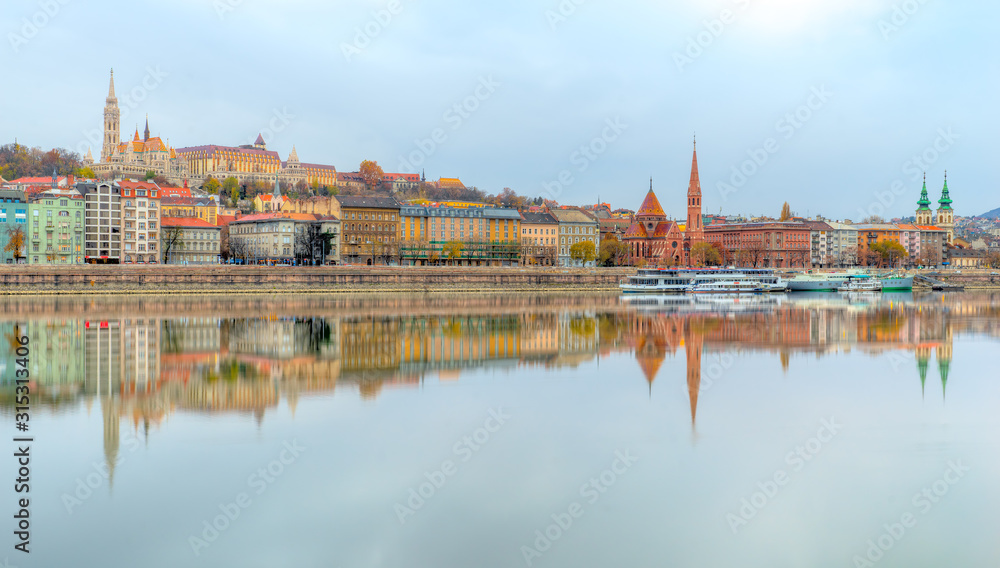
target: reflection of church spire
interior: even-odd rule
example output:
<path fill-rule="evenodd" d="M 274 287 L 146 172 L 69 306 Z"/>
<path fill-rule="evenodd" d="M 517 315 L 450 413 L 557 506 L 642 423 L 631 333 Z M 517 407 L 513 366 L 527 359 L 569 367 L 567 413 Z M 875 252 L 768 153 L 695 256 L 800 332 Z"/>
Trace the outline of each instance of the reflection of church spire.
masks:
<path fill-rule="evenodd" d="M 950 365 L 952 357 L 952 349 L 950 344 L 938 346 L 936 353 L 936 357 L 938 361 L 938 366 L 942 384 L 942 389 L 943 399 L 945 399 L 947 382 L 950 369 Z"/>
<path fill-rule="evenodd" d="M 916 357 L 919 376 L 921 384 L 921 388 L 922 400 L 924 397 L 926 380 L 930 355 L 930 350 L 926 348 L 917 347 L 916 352 Z"/>
<path fill-rule="evenodd" d="M 101 400 L 101 404 L 104 424 L 104 451 L 108 473 L 109 491 L 113 486 L 114 472 L 118 457 L 120 437 L 120 417 L 118 409 L 118 404 L 115 398 L 109 395 Z"/>
<path fill-rule="evenodd" d="M 692 330 L 688 325 L 685 335 L 685 348 L 687 368 L 687 383 L 691 415 L 692 431 L 696 429 L 696 416 L 701 377 L 701 363 L 704 337 L 702 333 L 696 330 Z"/>

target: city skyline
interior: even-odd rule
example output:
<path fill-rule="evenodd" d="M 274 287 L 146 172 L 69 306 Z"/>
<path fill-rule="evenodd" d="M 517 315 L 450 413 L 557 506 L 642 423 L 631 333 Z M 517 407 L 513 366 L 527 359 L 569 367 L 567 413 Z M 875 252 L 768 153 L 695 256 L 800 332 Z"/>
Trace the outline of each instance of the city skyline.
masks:
<path fill-rule="evenodd" d="M 165 50 L 123 52 L 112 44 L 79 41 L 74 49 L 84 63 L 68 70 L 52 54 L 78 40 L 89 27 L 133 23 L 136 14 L 93 14 L 67 3 L 38 18 L 36 4 L 5 18 L 9 66 L 14 75 L 32 72 L 70 82 L 73 89 L 19 88 L 0 95 L 7 106 L 20 111 L 7 119 L 6 141 L 68 149 L 99 156 L 101 115 L 109 68 L 115 67 L 122 107 L 122 137 L 143 126 L 148 113 L 152 131 L 176 148 L 201 144 L 251 144 L 260 132 L 283 158 L 296 146 L 302 159 L 352 172 L 363 159 L 375 159 L 388 171 L 401 171 L 406 160 L 433 178 L 454 176 L 493 194 L 507 186 L 524 195 L 553 197 L 563 203 L 586 204 L 614 194 L 616 207 L 641 203 L 650 175 L 670 217 L 683 218 L 679 197 L 686 187 L 690 138 L 698 133 L 705 213 L 775 214 L 784 200 L 800 215 L 858 219 L 863 211 L 899 218 L 912 215 L 925 169 L 932 195 L 938 192 L 946 169 L 960 215 L 973 216 L 998 207 L 986 171 L 990 114 L 978 115 L 995 80 L 973 70 L 990 65 L 985 58 L 998 41 L 975 31 L 990 18 L 970 7 L 916 3 L 910 14 L 891 2 L 822 2 L 806 9 L 784 1 L 647 6 L 637 2 L 611 8 L 589 3 L 561 5 L 445 8 L 445 4 L 373 4 L 329 7 L 304 1 L 277 8 L 229 0 L 146 8 L 148 18 L 189 26 L 192 40 Z M 230 62 L 193 68 L 178 62 L 227 41 L 265 53 L 260 59 L 237 47 Z M 934 34 L 962 23 L 965 34 L 942 47 Z M 171 43 L 158 26 L 142 28 L 147 41 Z M 443 57 L 461 43 L 483 38 L 462 56 Z M 319 31 L 317 14 L 340 9 L 340 15 Z M 597 25 L 603 25 L 609 41 L 591 42 Z M 216 81 L 234 88 L 199 90 Z M 364 28 L 380 31 L 364 42 Z M 746 180 L 732 173 L 743 165 Z"/>

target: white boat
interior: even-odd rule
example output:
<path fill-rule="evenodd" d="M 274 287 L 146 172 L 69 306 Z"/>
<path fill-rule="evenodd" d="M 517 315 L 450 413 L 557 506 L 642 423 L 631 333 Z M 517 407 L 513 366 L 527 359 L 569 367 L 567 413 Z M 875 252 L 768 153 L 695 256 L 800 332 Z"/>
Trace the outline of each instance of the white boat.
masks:
<path fill-rule="evenodd" d="M 831 292 L 839 290 L 840 286 L 846 283 L 849 279 L 870 276 L 870 274 L 859 268 L 851 271 L 841 272 L 823 272 L 798 274 L 788 280 L 788 291 L 793 292 L 817 291 L 826 292 Z M 913 277 L 900 274 L 890 274 L 876 277 L 882 283 L 882 290 L 889 290 L 906 291 L 912 289 Z"/>
<path fill-rule="evenodd" d="M 704 282 L 690 286 L 685 290 L 687 293 L 700 294 L 734 294 L 761 293 L 769 291 L 758 280 L 719 280 L 718 281 Z"/>
<path fill-rule="evenodd" d="M 864 278 L 850 278 L 837 289 L 842 292 L 882 292 L 882 283 L 879 279 L 870 277 Z"/>
<path fill-rule="evenodd" d="M 693 287 L 702 287 L 715 283 L 735 281 L 761 287 L 763 292 L 783 292 L 787 290 L 787 283 L 777 275 L 773 269 L 731 268 L 708 268 L 706 269 L 639 269 L 636 274 L 622 279 L 620 283 L 621 290 L 626 293 L 686 293 Z M 731 290 L 716 289 L 704 291 L 727 292 Z"/>

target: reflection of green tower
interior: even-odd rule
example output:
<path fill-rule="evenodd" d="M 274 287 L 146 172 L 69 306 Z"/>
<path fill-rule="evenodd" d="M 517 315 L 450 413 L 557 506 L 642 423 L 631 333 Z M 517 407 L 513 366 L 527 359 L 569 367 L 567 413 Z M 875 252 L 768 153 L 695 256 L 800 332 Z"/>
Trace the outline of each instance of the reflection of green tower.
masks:
<path fill-rule="evenodd" d="M 946 388 L 952 356 L 952 349 L 950 345 L 945 345 L 937 349 L 937 354 L 938 364 L 942 385 L 943 399 L 945 398 L 946 392 Z"/>
<path fill-rule="evenodd" d="M 916 357 L 921 387 L 922 398 L 924 397 L 925 385 L 929 362 L 930 356 L 930 350 L 927 348 L 922 348 L 918 347 L 916 350 Z"/>

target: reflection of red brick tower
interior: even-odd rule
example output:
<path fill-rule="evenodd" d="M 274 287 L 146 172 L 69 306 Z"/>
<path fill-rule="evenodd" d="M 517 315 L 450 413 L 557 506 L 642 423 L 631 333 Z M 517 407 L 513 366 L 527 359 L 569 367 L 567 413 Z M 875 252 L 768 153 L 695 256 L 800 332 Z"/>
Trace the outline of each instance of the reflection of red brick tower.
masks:
<path fill-rule="evenodd" d="M 691 413 L 692 429 L 695 427 L 698 396 L 700 389 L 702 352 L 703 352 L 704 334 L 691 329 L 690 325 L 686 325 L 685 346 L 687 373 L 687 382 Z"/>
<path fill-rule="evenodd" d="M 699 176 L 696 147 L 696 142 L 693 153 L 691 173 L 687 195 L 687 218 L 684 236 L 685 264 L 691 265 L 690 251 L 694 244 L 705 241 L 702 217 L 702 195 Z"/>

